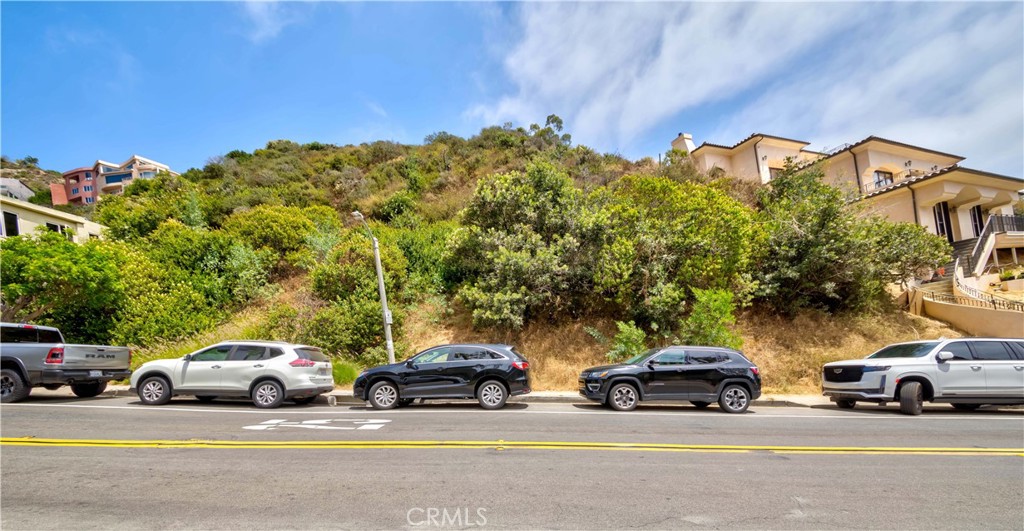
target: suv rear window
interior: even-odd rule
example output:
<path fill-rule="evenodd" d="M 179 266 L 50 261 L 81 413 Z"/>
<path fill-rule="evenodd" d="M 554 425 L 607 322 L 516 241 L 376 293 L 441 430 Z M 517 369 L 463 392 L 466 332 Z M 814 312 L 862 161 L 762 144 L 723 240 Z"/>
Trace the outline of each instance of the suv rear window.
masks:
<path fill-rule="evenodd" d="M 305 359 L 317 362 L 326 362 L 330 359 L 319 348 L 309 347 L 304 347 L 300 348 L 296 348 L 295 351 L 300 359 Z"/>
<path fill-rule="evenodd" d="M 976 360 L 1008 360 L 1013 359 L 1002 342 L 996 341 L 970 341 L 972 351 Z"/>
<path fill-rule="evenodd" d="M 891 358 L 911 358 L 922 357 L 928 354 L 939 342 L 927 342 L 925 343 L 897 344 L 886 347 L 869 356 L 868 359 Z"/>

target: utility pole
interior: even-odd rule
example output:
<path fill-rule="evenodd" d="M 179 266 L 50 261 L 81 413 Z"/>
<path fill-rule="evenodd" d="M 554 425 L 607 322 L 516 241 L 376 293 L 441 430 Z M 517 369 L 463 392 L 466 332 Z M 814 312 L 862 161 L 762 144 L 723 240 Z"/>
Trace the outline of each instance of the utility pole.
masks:
<path fill-rule="evenodd" d="M 388 363 L 395 364 L 394 346 L 391 331 L 392 315 L 388 307 L 386 292 L 381 261 L 380 259 L 379 244 L 377 239 L 373 234 L 372 230 L 366 222 L 364 216 L 358 210 L 351 213 L 354 218 L 362 222 L 369 234 L 371 238 L 378 284 L 378 288 L 382 309 L 383 316 Z"/>

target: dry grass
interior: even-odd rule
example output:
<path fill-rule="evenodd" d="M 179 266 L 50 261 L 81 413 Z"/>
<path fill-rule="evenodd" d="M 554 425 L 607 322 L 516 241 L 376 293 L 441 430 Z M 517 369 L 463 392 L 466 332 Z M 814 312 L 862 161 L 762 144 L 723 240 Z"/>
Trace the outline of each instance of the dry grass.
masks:
<path fill-rule="evenodd" d="M 772 315 L 749 313 L 739 316 L 738 328 L 744 339 L 744 353 L 760 367 L 766 393 L 820 393 L 820 366 L 831 361 L 863 357 L 889 343 L 943 337 L 961 337 L 962 333 L 941 322 L 894 310 L 889 312 L 852 317 L 805 313 L 792 320 Z M 414 352 L 439 344 L 459 342 L 488 342 L 513 344 L 530 360 L 534 390 L 575 390 L 579 372 L 584 368 L 608 363 L 604 354 L 609 349 L 586 333 L 585 326 L 595 327 L 608 338 L 615 334 L 614 322 L 594 319 L 553 323 L 536 323 L 517 333 L 499 334 L 478 331 L 472 327 L 469 313 L 460 307 L 450 310 L 436 302 L 421 305 L 410 313 L 405 322 L 404 341 Z"/>
<path fill-rule="evenodd" d="M 773 315 L 747 314 L 738 319 L 739 329 L 744 339 L 744 353 L 761 368 L 765 393 L 820 393 L 820 371 L 823 364 L 839 360 L 861 358 L 889 343 L 943 337 L 961 337 L 963 333 L 941 322 L 899 311 L 894 311 L 858 316 L 830 316 L 812 313 L 803 314 L 792 320 Z"/>

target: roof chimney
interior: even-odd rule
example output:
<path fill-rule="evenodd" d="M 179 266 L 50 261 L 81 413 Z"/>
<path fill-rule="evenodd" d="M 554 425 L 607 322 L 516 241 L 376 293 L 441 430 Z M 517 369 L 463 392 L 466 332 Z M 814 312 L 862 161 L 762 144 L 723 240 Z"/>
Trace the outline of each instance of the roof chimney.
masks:
<path fill-rule="evenodd" d="M 696 148 L 693 142 L 691 133 L 679 133 L 676 139 L 673 140 L 671 144 L 673 149 L 687 152 L 688 153 L 692 153 Z"/>

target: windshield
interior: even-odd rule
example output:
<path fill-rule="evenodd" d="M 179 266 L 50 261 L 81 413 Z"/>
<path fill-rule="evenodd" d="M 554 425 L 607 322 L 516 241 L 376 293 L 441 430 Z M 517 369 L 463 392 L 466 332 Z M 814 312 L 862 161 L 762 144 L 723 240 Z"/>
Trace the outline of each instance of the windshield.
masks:
<path fill-rule="evenodd" d="M 924 343 L 900 344 L 886 347 L 869 356 L 867 359 L 894 358 L 910 358 L 923 357 L 936 346 L 939 342 L 928 342 Z"/>
<path fill-rule="evenodd" d="M 640 354 L 629 359 L 622 363 L 629 365 L 635 364 L 647 357 L 659 351 L 661 349 L 650 349 Z"/>

